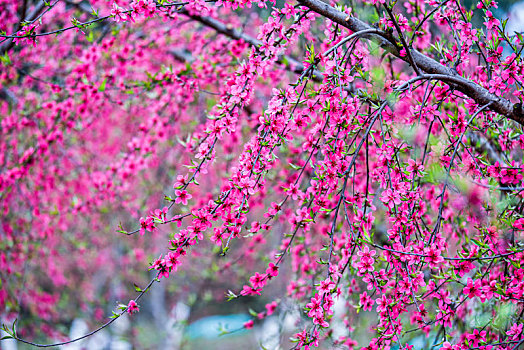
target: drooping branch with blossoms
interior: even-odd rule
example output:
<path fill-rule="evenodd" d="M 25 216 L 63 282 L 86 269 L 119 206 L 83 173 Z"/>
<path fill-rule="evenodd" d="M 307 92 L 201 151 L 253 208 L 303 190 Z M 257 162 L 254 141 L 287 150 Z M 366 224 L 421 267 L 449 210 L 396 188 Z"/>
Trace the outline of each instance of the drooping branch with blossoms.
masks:
<path fill-rule="evenodd" d="M 524 134 L 522 34 L 505 32 L 505 24 L 492 15 L 498 3 L 481 0 L 470 9 L 457 0 L 324 2 L 320 0 L 300 0 L 284 3 L 237 0 L 171 2 L 139 1 L 42 2 L 2 0 L 0 4 L 0 118 L 0 195 L 2 218 L 0 233 L 0 302 L 5 331 L 9 337 L 33 346 L 52 347 L 86 339 L 127 314 L 144 313 L 142 302 L 158 283 L 176 285 L 171 304 L 207 287 L 187 277 L 202 274 L 221 289 L 216 301 L 259 298 L 266 304 L 243 328 L 252 328 L 268 316 L 289 313 L 291 304 L 299 311 L 294 323 L 291 348 L 414 349 L 414 339 L 422 336 L 427 347 L 450 349 L 517 349 L 524 344 L 524 279 L 522 234 L 524 230 L 523 169 Z M 93 330 L 79 338 L 67 339 L 54 324 L 66 324 L 80 313 L 92 319 Z M 53 344 L 36 341 L 43 338 L 61 339 Z"/>

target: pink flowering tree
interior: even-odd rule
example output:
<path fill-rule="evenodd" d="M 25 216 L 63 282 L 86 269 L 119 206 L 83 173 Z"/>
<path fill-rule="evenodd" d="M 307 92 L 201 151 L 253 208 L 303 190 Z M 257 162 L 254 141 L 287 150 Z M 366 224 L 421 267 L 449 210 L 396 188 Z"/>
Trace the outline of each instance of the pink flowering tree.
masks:
<path fill-rule="evenodd" d="M 505 31 L 505 22 L 493 17 L 497 2 L 481 0 L 468 9 L 457 0 L 343 1 L 300 0 L 288 2 L 241 0 L 135 1 L 0 0 L 0 314 L 7 337 L 35 346 L 57 346 L 89 337 L 127 314 L 145 313 L 148 293 L 162 284 L 174 286 L 168 302 L 173 303 L 213 283 L 216 302 L 253 297 L 264 301 L 244 328 L 254 328 L 266 317 L 296 308 L 292 348 L 413 349 L 413 338 L 424 337 L 426 348 L 461 349 L 519 349 L 524 343 L 524 182 L 523 35 Z M 62 327 L 80 314 L 89 319 L 93 330 L 81 338 L 66 339 Z M 206 276 L 198 284 L 189 276 Z M 39 344 L 43 338 L 60 342 Z"/>

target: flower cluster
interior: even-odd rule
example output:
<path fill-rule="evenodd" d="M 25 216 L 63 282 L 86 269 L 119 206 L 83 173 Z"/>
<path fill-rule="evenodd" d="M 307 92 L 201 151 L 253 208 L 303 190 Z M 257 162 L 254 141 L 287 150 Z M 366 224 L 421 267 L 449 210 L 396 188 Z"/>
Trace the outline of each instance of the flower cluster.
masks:
<path fill-rule="evenodd" d="M 514 123 L 524 124 L 521 101 L 524 96 L 524 63 L 522 56 L 523 35 L 510 35 L 495 14 L 495 1 L 477 3 L 485 25 L 480 29 L 470 20 L 474 14 L 455 1 L 361 1 L 353 8 L 331 6 L 319 0 L 298 0 L 297 4 L 240 0 L 165 2 L 142 0 L 93 3 L 93 14 L 82 6 L 53 3 L 48 7 L 0 0 L 0 85 L 0 211 L 0 311 L 6 321 L 23 314 L 22 326 L 28 337 L 56 336 L 44 322 L 63 322 L 72 304 L 99 320 L 110 304 L 101 289 L 124 299 L 125 285 L 134 285 L 136 294 L 115 316 L 140 311 L 137 301 L 160 281 L 169 286 L 165 306 L 198 294 L 197 300 L 223 301 L 224 288 L 228 299 L 263 300 L 242 328 L 249 330 L 275 316 L 292 319 L 295 348 L 334 347 L 374 349 L 411 349 L 418 343 L 450 349 L 517 349 L 523 342 L 524 276 L 523 133 Z M 375 27 L 356 19 L 361 13 L 378 19 Z M 60 27 L 70 17 L 72 27 Z M 378 39 L 371 47 L 365 40 Z"/>

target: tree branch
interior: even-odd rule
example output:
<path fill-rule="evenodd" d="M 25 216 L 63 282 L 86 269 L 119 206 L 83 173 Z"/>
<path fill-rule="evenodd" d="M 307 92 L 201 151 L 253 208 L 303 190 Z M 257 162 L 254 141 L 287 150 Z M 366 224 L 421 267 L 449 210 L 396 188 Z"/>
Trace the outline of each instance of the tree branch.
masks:
<path fill-rule="evenodd" d="M 44 1 L 40 1 L 28 15 L 27 17 L 21 17 L 20 19 L 20 23 L 33 21 L 44 8 L 46 6 Z M 13 38 L 6 38 L 6 40 L 0 44 L 0 54 L 3 54 L 13 48 L 14 46 Z M 17 27 L 17 30 L 21 27 L 17 26 Z M 24 8 L 24 12 L 26 11 Z"/>
<path fill-rule="evenodd" d="M 262 43 L 261 41 L 229 26 L 213 18 L 190 14 L 185 8 L 178 12 L 204 25 L 213 29 L 217 32 L 236 40 L 242 40 L 254 47 L 258 50 Z M 298 74 L 302 74 L 304 70 L 304 67 L 302 63 L 293 57 L 286 55 L 281 55 L 276 62 L 281 63 L 288 62 L 287 66 L 293 67 L 291 71 Z M 315 82 L 323 82 L 323 76 L 321 72 L 317 70 L 313 70 L 312 77 Z"/>
<path fill-rule="evenodd" d="M 431 74 L 439 80 L 445 82 L 474 100 L 477 104 L 482 105 L 490 103 L 490 109 L 517 122 L 524 126 L 524 110 L 521 103 L 514 103 L 504 98 L 495 95 L 476 83 L 459 75 L 450 68 L 443 65 L 431 58 L 413 49 L 411 52 L 414 62 L 418 68 L 427 73 Z M 356 32 L 375 28 L 355 17 L 350 16 L 319 0 L 296 0 L 302 5 L 340 25 L 354 32 Z M 410 63 L 407 57 L 401 57 L 399 51 L 394 43 L 395 38 L 383 31 L 379 34 L 372 33 L 361 36 L 378 43 L 382 48 L 403 61 Z"/>

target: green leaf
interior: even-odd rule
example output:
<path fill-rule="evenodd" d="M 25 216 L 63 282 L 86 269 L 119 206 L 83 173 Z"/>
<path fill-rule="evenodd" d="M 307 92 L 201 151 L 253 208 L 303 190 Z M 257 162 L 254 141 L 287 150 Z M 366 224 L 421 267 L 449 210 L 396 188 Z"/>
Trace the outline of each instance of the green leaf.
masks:
<path fill-rule="evenodd" d="M 14 337 L 16 337 L 17 336 L 16 331 L 16 325 L 18 321 L 18 319 L 15 319 L 13 323 L 12 329 L 12 333 L 8 333 L 10 334 Z"/>
<path fill-rule="evenodd" d="M 4 55 L 0 56 L 0 62 L 5 66 L 11 65 L 11 60 L 7 52 L 5 52 Z"/>
<path fill-rule="evenodd" d="M 94 36 L 92 31 L 91 31 L 87 34 L 86 39 L 89 43 L 93 43 L 94 39 Z"/>
<path fill-rule="evenodd" d="M 8 333 L 11 338 L 15 336 L 14 335 L 13 332 L 9 329 L 7 325 L 3 324 L 2 325 L 2 330 L 3 330 L 7 333 Z"/>
<path fill-rule="evenodd" d="M 232 300 L 238 298 L 238 296 L 230 290 L 229 290 L 227 294 L 226 293 L 227 299 L 227 301 L 231 301 Z"/>
<path fill-rule="evenodd" d="M 128 235 L 130 233 L 128 232 L 127 231 L 123 229 L 122 223 L 119 223 L 119 230 L 116 231 L 119 233 L 120 233 Z"/>
<path fill-rule="evenodd" d="M 106 88 L 107 78 L 105 78 L 100 85 L 98 89 L 99 92 L 101 92 L 105 91 Z"/>
<path fill-rule="evenodd" d="M 524 37 L 522 33 L 516 33 L 517 36 L 520 42 L 524 41 Z"/>

